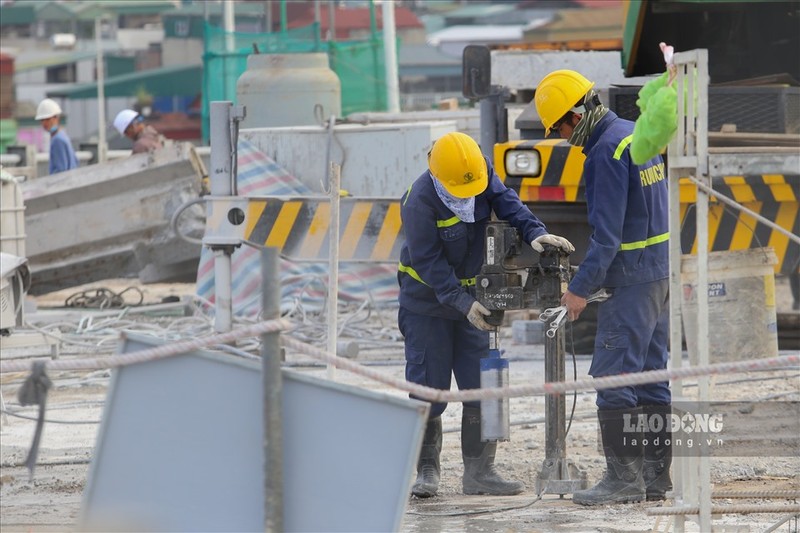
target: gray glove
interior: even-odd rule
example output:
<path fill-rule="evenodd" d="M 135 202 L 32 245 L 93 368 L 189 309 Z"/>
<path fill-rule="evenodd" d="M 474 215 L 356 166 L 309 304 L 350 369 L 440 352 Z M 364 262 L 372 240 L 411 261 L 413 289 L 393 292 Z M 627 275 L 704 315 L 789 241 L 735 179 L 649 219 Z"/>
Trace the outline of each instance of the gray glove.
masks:
<path fill-rule="evenodd" d="M 473 326 L 480 330 L 487 331 L 494 331 L 496 328 L 485 321 L 484 316 L 488 316 L 492 313 L 476 300 L 472 305 L 466 317 Z"/>
<path fill-rule="evenodd" d="M 542 244 L 549 244 L 560 248 L 567 252 L 573 252 L 575 249 L 571 242 L 565 238 L 551 234 L 545 234 L 534 239 L 530 244 L 533 249 L 537 252 L 542 252 L 544 249 Z"/>

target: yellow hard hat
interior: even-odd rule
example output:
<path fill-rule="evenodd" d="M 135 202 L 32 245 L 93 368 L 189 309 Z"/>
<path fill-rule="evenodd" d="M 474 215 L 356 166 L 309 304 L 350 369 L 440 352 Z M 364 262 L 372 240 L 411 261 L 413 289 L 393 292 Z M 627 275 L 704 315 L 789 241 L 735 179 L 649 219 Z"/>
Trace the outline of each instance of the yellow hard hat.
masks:
<path fill-rule="evenodd" d="M 534 97 L 535 106 L 540 119 L 546 130 L 545 135 L 549 135 L 551 127 L 577 104 L 595 84 L 574 70 L 556 70 L 546 75 L 536 89 Z"/>
<path fill-rule="evenodd" d="M 488 172 L 484 157 L 477 143 L 468 135 L 458 132 L 452 132 L 446 134 L 435 142 L 429 154 L 429 168 L 432 175 L 439 180 L 448 192 L 458 198 L 469 198 L 482 193 L 488 185 Z"/>

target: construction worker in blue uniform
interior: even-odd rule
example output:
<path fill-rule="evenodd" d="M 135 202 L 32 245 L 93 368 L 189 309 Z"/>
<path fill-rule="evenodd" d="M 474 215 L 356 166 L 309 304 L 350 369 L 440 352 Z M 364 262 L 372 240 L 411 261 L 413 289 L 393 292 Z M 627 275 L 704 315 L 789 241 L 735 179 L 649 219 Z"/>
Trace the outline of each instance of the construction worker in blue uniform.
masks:
<path fill-rule="evenodd" d="M 399 265 L 398 280 L 400 285 L 398 323 L 405 340 L 406 379 L 413 383 L 444 390 L 450 390 L 452 374 L 460 390 L 480 388 L 480 359 L 489 355 L 489 331 L 495 329 L 483 319 L 491 313 L 475 299 L 471 290 L 484 259 L 485 229 L 493 211 L 499 219 L 508 221 L 535 250 L 542 251 L 545 243 L 571 251 L 575 250 L 565 238 L 548 234 L 543 223 L 530 212 L 514 191 L 504 186 L 474 140 L 463 133 L 448 133 L 435 142 L 429 154 L 429 169 L 416 179 L 401 200 L 401 215 L 405 237 Z M 462 485 L 464 494 L 514 495 L 525 489 L 521 482 L 504 480 L 494 469 L 496 442 L 481 442 L 480 401 L 463 403 L 461 442 L 464 470 Z M 432 403 L 417 467 L 418 475 L 411 494 L 422 498 L 436 495 L 440 478 L 440 454 L 442 443 L 441 416 L 448 404 Z"/>
<path fill-rule="evenodd" d="M 534 98 L 535 106 L 547 133 L 553 130 L 574 146 L 582 146 L 586 158 L 583 171 L 589 222 L 592 232 L 587 252 L 560 303 L 567 306 L 569 319 L 575 321 L 586 307 L 586 297 L 600 288 L 608 288 L 614 295 L 598 307 L 598 327 L 589 375 L 597 377 L 666 369 L 668 360 L 668 182 L 662 158 L 658 155 L 640 166 L 632 162 L 629 148 L 635 123 L 620 118 L 602 104 L 591 82 L 574 70 L 557 70 L 547 75 L 538 86 Z M 670 488 L 671 441 L 667 423 L 660 431 L 643 434 L 637 422 L 644 418 L 666 420 L 671 411 L 671 393 L 667 382 L 598 390 L 596 402 L 607 469 L 603 478 L 595 487 L 573 493 L 573 502 L 590 505 L 663 499 Z"/>
<path fill-rule="evenodd" d="M 53 174 L 77 168 L 79 164 L 70 139 L 66 132 L 60 125 L 60 118 L 62 114 L 62 110 L 58 103 L 48 98 L 41 101 L 37 107 L 35 119 L 41 122 L 42 128 L 50 134 L 49 167 L 49 174 Z"/>

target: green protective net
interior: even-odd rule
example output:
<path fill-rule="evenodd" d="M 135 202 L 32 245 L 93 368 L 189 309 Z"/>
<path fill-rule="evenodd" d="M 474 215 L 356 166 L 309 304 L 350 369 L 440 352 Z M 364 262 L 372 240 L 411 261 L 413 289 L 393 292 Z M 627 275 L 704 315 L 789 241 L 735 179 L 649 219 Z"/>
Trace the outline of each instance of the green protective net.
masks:
<path fill-rule="evenodd" d="M 663 75 L 646 83 L 639 92 L 639 97 L 636 103 L 641 112 L 635 124 L 631 146 L 631 156 L 635 164 L 643 164 L 658 154 L 669 144 L 677 129 L 677 93 L 675 88 L 667 84 L 669 75 L 666 71 Z"/>
<path fill-rule="evenodd" d="M 257 49 L 259 53 L 299 53 L 324 52 L 328 54 L 330 67 L 339 77 L 341 85 L 341 107 L 343 115 L 364 111 L 383 111 L 387 110 L 383 40 L 374 37 L 363 41 L 322 41 L 318 38 L 317 23 L 305 27 L 271 33 L 227 32 L 206 22 L 205 29 L 203 62 L 204 68 L 204 78 L 202 115 L 203 119 L 203 142 L 208 144 L 209 113 L 210 101 L 228 101 L 237 102 L 236 85 L 238 78 L 246 69 L 247 57 Z"/>

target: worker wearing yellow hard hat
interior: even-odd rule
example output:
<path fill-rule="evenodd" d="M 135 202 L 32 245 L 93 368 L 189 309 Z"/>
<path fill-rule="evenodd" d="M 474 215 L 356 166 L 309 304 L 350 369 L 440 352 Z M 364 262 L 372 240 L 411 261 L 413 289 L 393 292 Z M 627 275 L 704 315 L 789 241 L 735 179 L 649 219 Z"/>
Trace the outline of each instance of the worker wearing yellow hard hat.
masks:
<path fill-rule="evenodd" d="M 547 132 L 554 131 L 573 145 L 580 146 L 586 156 L 583 174 L 589 221 L 592 231 L 587 252 L 561 301 L 574 321 L 586 307 L 586 297 L 601 288 L 609 289 L 614 295 L 598 306 L 598 329 L 589 374 L 598 377 L 665 369 L 668 361 L 669 318 L 668 313 L 668 194 L 664 161 L 657 155 L 640 166 L 633 162 L 630 152 L 634 123 L 621 118 L 602 104 L 592 82 L 573 70 L 556 70 L 543 78 L 534 95 L 535 107 Z M 663 499 L 672 486 L 669 472 L 671 461 L 670 432 L 671 395 L 668 381 L 597 391 L 597 411 L 607 465 L 605 475 L 595 487 L 573 493 L 573 502 L 592 505 Z M 643 417 L 649 424 L 638 424 Z M 660 428 L 645 432 L 642 428 Z"/>
<path fill-rule="evenodd" d="M 435 142 L 428 156 L 428 168 L 411 185 L 401 200 L 401 215 L 405 240 L 401 250 L 398 277 L 400 286 L 398 322 L 405 343 L 406 379 L 413 383 L 449 391 L 453 374 L 460 389 L 480 388 L 480 359 L 487 356 L 489 348 L 489 331 L 496 329 L 485 321 L 490 312 L 476 300 L 473 291 L 475 278 L 483 264 L 486 226 L 493 212 L 501 219 L 509 222 L 534 249 L 541 252 L 545 243 L 571 252 L 575 249 L 568 240 L 548 233 L 544 225 L 520 200 L 516 193 L 503 184 L 475 141 L 466 134 L 455 132 L 444 135 Z M 523 483 L 503 479 L 494 468 L 497 442 L 482 442 L 480 402 L 465 402 L 462 416 L 461 443 L 464 466 L 462 489 L 465 494 L 516 495 L 524 489 Z M 441 416 L 448 404 L 432 403 L 417 467 L 418 475 L 411 494 L 422 498 L 437 494 L 441 472 L 439 459 L 442 443 Z"/>

